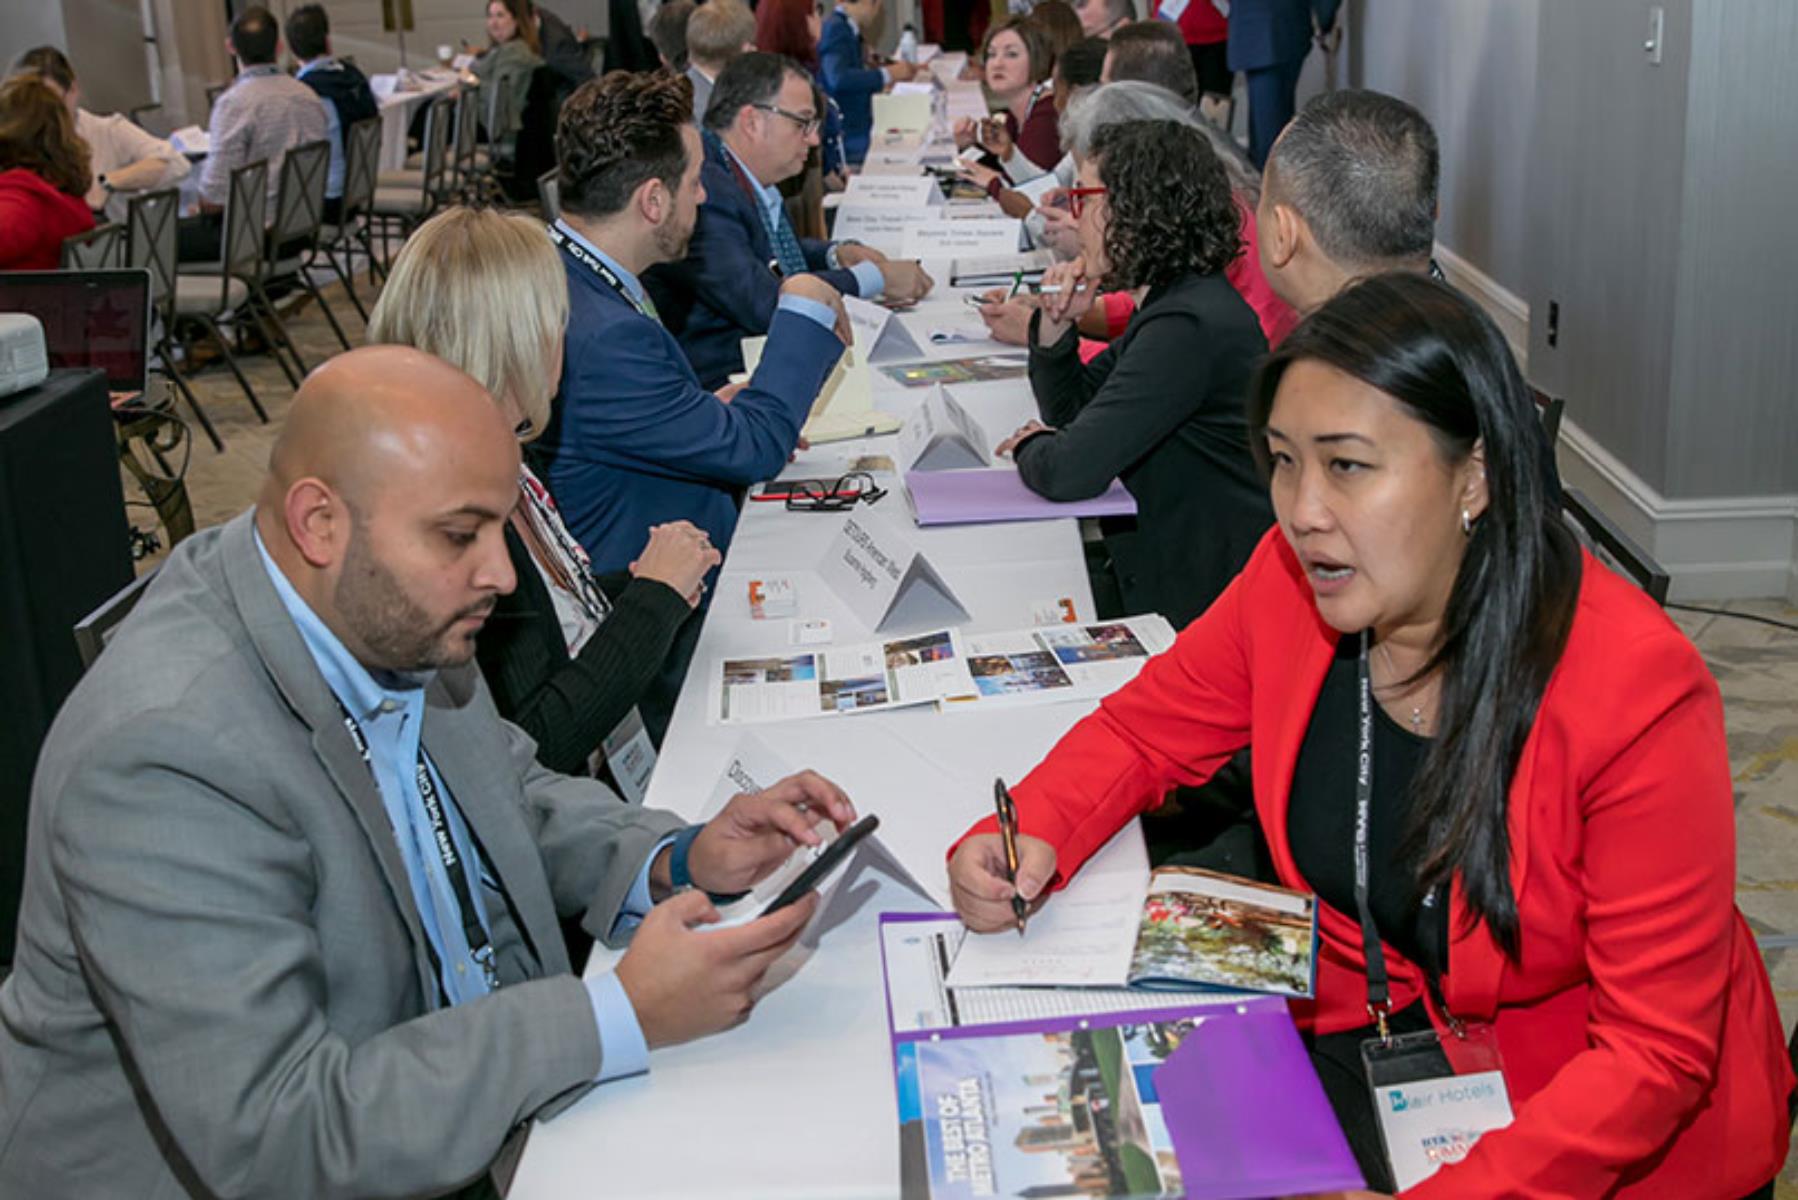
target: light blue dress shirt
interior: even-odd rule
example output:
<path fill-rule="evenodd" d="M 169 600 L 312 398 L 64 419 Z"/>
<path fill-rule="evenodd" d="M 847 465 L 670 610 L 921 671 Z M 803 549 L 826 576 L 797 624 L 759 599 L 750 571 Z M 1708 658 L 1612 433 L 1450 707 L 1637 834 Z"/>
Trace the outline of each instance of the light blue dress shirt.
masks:
<path fill-rule="evenodd" d="M 559 219 L 553 223 L 557 229 L 597 258 L 616 274 L 639 309 L 645 309 L 645 292 L 641 281 L 609 255 L 589 241 L 565 222 Z M 808 318 L 826 329 L 835 330 L 835 314 L 829 306 L 803 297 L 781 295 L 777 308 Z"/>
<path fill-rule="evenodd" d="M 783 214 L 784 200 L 778 188 L 764 185 L 727 144 L 723 148 L 737 164 L 743 178 L 747 180 L 762 211 L 764 222 L 772 238 Z M 877 264 L 869 261 L 861 261 L 848 268 L 856 279 L 858 299 L 878 300 L 884 292 L 884 277 Z"/>
<path fill-rule="evenodd" d="M 357 722 L 367 744 L 370 765 L 406 869 L 421 923 L 437 957 L 443 991 L 453 1005 L 469 1002 L 489 993 L 483 973 L 473 959 L 452 887 L 437 849 L 414 775 L 418 760 L 427 676 L 378 678 L 357 661 L 296 591 L 269 555 L 257 531 L 255 541 L 269 578 L 333 694 Z M 614 973 L 585 981 L 604 1053 L 599 1082 L 647 1070 L 648 1049 L 630 1001 Z M 426 758 L 459 859 L 465 864 L 477 864 L 468 830 L 440 774 Z M 625 902 L 620 921 L 638 922 L 651 908 L 648 879 L 649 865 L 660 851 L 659 845 L 643 866 Z M 491 931 L 478 879 L 469 878 L 470 889 L 483 929 Z"/>
<path fill-rule="evenodd" d="M 325 195 L 327 199 L 338 199 L 342 197 L 345 178 L 345 153 L 340 119 L 336 105 L 328 100 L 324 100 L 330 151 Z M 336 66 L 335 58 L 324 57 L 303 65 L 295 72 L 295 79 L 303 79 L 310 71 Z"/>

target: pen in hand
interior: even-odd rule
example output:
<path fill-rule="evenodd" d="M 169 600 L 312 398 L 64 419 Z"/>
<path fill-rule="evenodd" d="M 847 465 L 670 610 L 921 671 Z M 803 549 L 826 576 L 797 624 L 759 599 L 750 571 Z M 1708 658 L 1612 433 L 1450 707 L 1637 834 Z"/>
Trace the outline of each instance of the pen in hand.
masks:
<path fill-rule="evenodd" d="M 1002 778 L 995 778 L 994 796 L 999 826 L 1005 851 L 1007 879 L 1014 887 L 1011 903 L 1017 931 L 1020 937 L 1024 936 L 1027 912 L 1027 905 L 1016 889 L 1019 862 L 1017 846 L 1017 817 L 1014 803 Z"/>

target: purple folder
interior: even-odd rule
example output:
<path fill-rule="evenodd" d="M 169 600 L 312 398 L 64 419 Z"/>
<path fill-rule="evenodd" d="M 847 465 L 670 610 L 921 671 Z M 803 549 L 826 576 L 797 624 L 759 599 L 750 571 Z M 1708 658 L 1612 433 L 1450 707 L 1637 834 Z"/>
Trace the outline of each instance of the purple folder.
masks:
<path fill-rule="evenodd" d="M 1154 1084 L 1182 1172 L 1186 1200 L 1239 1200 L 1364 1188 L 1363 1178 L 1290 1017 L 1284 1012 L 1254 1011 L 1199 1025 L 1154 1073 Z"/>
<path fill-rule="evenodd" d="M 1116 480 L 1102 495 L 1083 501 L 1055 502 L 1030 491 L 1016 470 L 1002 467 L 986 469 L 922 471 L 908 472 L 905 476 L 918 526 L 925 526 L 1041 520 L 1075 517 L 1130 515 L 1137 513 L 1136 499 Z"/>

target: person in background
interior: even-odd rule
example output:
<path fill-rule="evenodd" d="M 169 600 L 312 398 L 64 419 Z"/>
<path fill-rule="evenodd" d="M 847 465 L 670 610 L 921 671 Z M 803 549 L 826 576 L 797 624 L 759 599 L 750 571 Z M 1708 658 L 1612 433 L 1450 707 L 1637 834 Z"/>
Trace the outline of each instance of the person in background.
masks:
<path fill-rule="evenodd" d="M 1340 0 L 1234 0 L 1229 13 L 1227 44 L 1228 70 L 1245 72 L 1248 96 L 1250 136 L 1249 157 L 1257 169 L 1263 169 L 1273 142 L 1293 115 L 1300 72 L 1314 40 L 1329 47 L 1339 36 L 1336 26 Z"/>
<path fill-rule="evenodd" d="M 823 19 L 814 0 L 763 0 L 756 9 L 757 28 L 756 37 L 757 48 L 765 52 L 784 55 L 798 63 L 813 75 L 815 83 L 819 72 L 818 45 L 823 26 Z M 817 109 L 824 115 L 820 131 L 821 165 L 826 191 L 841 191 L 846 184 L 847 173 L 842 110 L 835 99 L 818 86 Z"/>
<path fill-rule="evenodd" d="M 598 782 L 545 771 L 523 732 L 500 719 L 473 660 L 481 627 L 516 580 L 503 535 L 518 494 L 519 446 L 493 398 L 464 372 L 409 347 L 375 346 L 341 353 L 312 372 L 293 398 L 254 508 L 182 541 L 65 703 L 45 740 L 34 782 L 17 955 L 0 997 L 0 1195 L 48 1200 L 125 1196 L 496 1197 L 490 1170 L 532 1117 L 556 1113 L 596 1086 L 650 1069 L 650 1051 L 742 1024 L 765 974 L 816 913 L 816 898 L 736 928 L 698 929 L 718 917 L 710 896 L 736 894 L 818 840 L 816 821 L 847 825 L 855 811 L 839 788 L 808 772 L 732 800 L 704 826 L 623 801 Z M 613 969 L 577 978 L 561 941 L 559 915 L 625 951 Z M 454 1119 L 420 1119 L 423 1099 Z"/>
<path fill-rule="evenodd" d="M 1497 326 L 1470 299 L 1415 273 L 1391 273 L 1356 283 L 1309 316 L 1269 359 L 1249 391 L 1249 419 L 1278 520 L 1227 594 L 1138 675 L 1074 728 L 1014 790 L 1020 830 L 1017 893 L 1004 880 L 1000 839 L 982 826 L 953 850 L 949 871 L 957 909 L 974 930 L 1009 927 L 1012 894 L 1035 900 L 1069 880 L 1114 830 L 1179 787 L 1201 784 L 1240 748 L 1252 748 L 1254 803 L 1281 884 L 1318 895 L 1315 1001 L 1296 1008 L 1326 1092 L 1375 1193 L 1393 1190 L 1360 1054 L 1378 1011 L 1394 1035 L 1440 1033 L 1449 1053 L 1466 1023 L 1487 1023 L 1496 1038 L 1512 1120 L 1402 1195 L 1410 1200 L 1480 1197 L 1743 1197 L 1769 1183 L 1788 1151 L 1793 1074 L 1762 955 L 1734 902 L 1736 829 L 1722 705 L 1715 680 L 1685 634 L 1640 590 L 1581 549 L 1560 517 L 1532 396 Z M 1386 997 L 1369 989 L 1377 963 L 1389 981 Z"/>
<path fill-rule="evenodd" d="M 1437 274 L 1432 258 L 1437 204 L 1439 149 L 1434 129 L 1416 108 L 1397 98 L 1367 90 L 1346 89 L 1319 95 L 1286 127 L 1269 157 L 1258 209 L 1261 265 L 1273 289 L 1299 313 L 1311 312 L 1358 277 L 1395 269 Z"/>
<path fill-rule="evenodd" d="M 1025 229 L 1033 246 L 1056 248 L 1045 236 L 1046 211 L 1038 201 L 1050 202 L 1074 182 L 1075 167 L 1072 155 L 1065 150 L 1067 139 L 1064 121 L 1073 101 L 1098 86 L 1108 44 L 1105 39 L 1086 37 L 1056 56 L 1051 76 L 1050 100 L 1056 112 L 1060 156 L 1049 173 L 1055 176 L 1047 192 L 1026 191 L 1006 186 L 1007 176 L 995 168 L 979 162 L 963 161 L 957 169 L 969 180 L 994 196 L 1005 215 L 1025 220 Z M 1063 222 L 1070 246 L 1073 242 L 1073 223 Z M 1037 183 L 1042 177 L 1018 182 Z M 1049 208 L 1065 212 L 1049 202 Z"/>
<path fill-rule="evenodd" d="M 1015 184 L 1036 178 L 1052 169 L 1060 154 L 1057 114 L 1048 81 L 1054 65 L 1045 35 L 1030 17 L 1012 20 L 991 30 L 983 48 L 984 78 L 989 98 L 999 115 L 978 123 L 965 117 L 958 120 L 952 132 L 958 150 L 965 150 L 978 142 L 996 166 Z M 989 194 L 997 194 L 998 188 L 988 181 Z"/>
<path fill-rule="evenodd" d="M 354 123 L 379 117 L 379 110 L 368 81 L 357 66 L 337 60 L 331 52 L 329 19 L 321 4 L 305 4 L 291 11 L 288 18 L 288 44 L 300 65 L 295 76 L 326 101 L 327 128 L 331 149 L 324 210 L 325 222 L 335 224 L 340 220 L 346 167 L 345 134 Z"/>
<path fill-rule="evenodd" d="M 1133 0 L 1074 0 L 1075 12 L 1087 37 L 1105 38 L 1122 25 L 1135 19 L 1135 10 Z"/>
<path fill-rule="evenodd" d="M 841 107 L 844 119 L 844 145 L 849 165 L 860 165 L 867 155 L 872 123 L 871 95 L 888 89 L 893 83 L 912 80 L 919 68 L 899 60 L 882 66 L 870 66 L 863 31 L 877 28 L 885 0 L 842 0 L 824 22 L 818 45 L 819 81 L 826 93 Z"/>
<path fill-rule="evenodd" d="M 231 172 L 250 163 L 267 161 L 267 187 L 271 219 L 278 192 L 281 165 L 288 149 L 328 138 L 329 118 L 326 104 L 311 87 L 280 72 L 276 64 L 280 49 L 279 24 L 267 9 L 255 5 L 244 9 L 231 24 L 228 45 L 240 67 L 235 81 L 214 103 L 209 122 L 209 153 L 201 167 L 199 215 L 181 220 L 178 230 L 178 258 L 185 263 L 218 261 Z"/>
<path fill-rule="evenodd" d="M 1177 17 L 1169 16 L 1169 10 L 1177 6 L 1163 1 L 1156 11 L 1156 15 L 1176 23 L 1191 60 L 1197 84 L 1201 114 L 1227 129 L 1226 117 L 1233 92 L 1234 74 L 1230 67 L 1228 54 L 1229 0 L 1194 0 L 1179 7 Z"/>
<path fill-rule="evenodd" d="M 544 65 L 535 14 L 528 0 L 488 0 L 485 19 L 489 45 L 470 63 L 463 80 L 478 87 L 477 105 L 490 140 L 503 148 L 514 144 L 522 124 L 532 79 L 537 68 Z"/>
<path fill-rule="evenodd" d="M 687 27 L 696 9 L 691 0 L 668 0 L 657 11 L 648 28 L 648 37 L 654 46 L 662 69 L 683 72 L 688 69 Z"/>
<path fill-rule="evenodd" d="M 113 221 L 124 222 L 130 194 L 174 186 L 191 171 L 189 161 L 169 141 L 151 135 L 122 114 L 97 115 L 82 107 L 79 82 L 67 57 L 53 46 L 40 46 L 22 53 L 13 66 L 12 74 L 34 73 L 59 92 L 74 117 L 76 134 L 89 149 L 92 181 L 85 198 L 89 208 Z"/>
<path fill-rule="evenodd" d="M 1028 16 L 1044 35 L 1050 60 L 1058 63 L 1063 53 L 1088 36 L 1082 26 L 1078 15 L 1067 0 L 1042 0 L 1029 10 Z"/>
<path fill-rule="evenodd" d="M 584 34 L 576 31 L 558 14 L 530 0 L 518 0 L 521 12 L 534 10 L 533 19 L 537 27 L 539 51 L 545 62 L 556 74 L 563 92 L 570 91 L 595 76 Z M 632 0 L 613 0 L 609 7 L 609 16 L 614 25 L 622 23 L 641 42 L 641 32 L 636 25 L 636 8 Z M 611 68 L 610 59 L 615 51 L 612 40 L 607 42 L 607 68 Z M 654 64 L 645 63 L 629 69 L 646 69 Z M 613 38 L 618 38 L 620 31 L 614 30 Z"/>
<path fill-rule="evenodd" d="M 1123 80 L 1136 80 L 1161 85 L 1190 105 L 1197 106 L 1200 96 L 1198 82 L 1190 58 L 1176 28 L 1163 20 L 1133 21 L 1118 28 L 1111 36 L 1101 77 L 1105 83 Z"/>
<path fill-rule="evenodd" d="M 90 182 L 89 149 L 76 135 L 74 119 L 54 87 L 29 71 L 0 83 L 0 270 L 43 270 L 59 268 L 63 240 L 95 228 L 94 216 L 84 200 Z"/>
<path fill-rule="evenodd" d="M 820 121 L 812 79 L 791 59 L 759 52 L 739 56 L 720 73 L 703 131 L 705 163 L 700 176 L 705 195 L 685 258 L 653 268 L 644 277 L 665 326 L 679 339 L 703 386 L 718 390 L 743 366 L 741 339 L 767 333 L 779 305 L 781 279 L 812 272 L 845 295 L 910 304 L 928 292 L 933 282 L 916 261 L 893 261 L 870 247 L 798 237 L 777 186 L 802 171 L 810 148 L 817 144 Z"/>
<path fill-rule="evenodd" d="M 682 520 L 654 527 L 629 569 L 596 577 L 582 548 L 567 530 L 545 485 L 521 462 L 517 500 L 504 532 L 518 587 L 497 599 L 492 617 L 477 639 L 477 658 L 500 714 L 532 737 L 539 763 L 562 774 L 595 774 L 605 764 L 601 743 L 644 702 L 646 723 L 664 729 L 672 703 L 651 693 L 676 636 L 700 599 L 702 579 L 721 559 L 702 531 Z M 408 239 L 371 315 L 367 341 L 414 346 L 464 370 L 487 390 L 523 443 L 533 441 L 549 424 L 551 400 L 559 380 L 569 300 L 561 261 L 542 224 L 525 215 L 455 207 L 434 216 Z"/>
<path fill-rule="evenodd" d="M 1251 372 L 1268 347 L 1255 315 L 1224 275 L 1241 250 L 1240 217 L 1227 174 L 1204 134 L 1190 124 L 1163 120 L 1123 122 L 1098 128 L 1069 195 L 1081 233 L 1082 255 L 1045 273 L 1044 286 L 1057 288 L 1031 318 L 1029 376 L 1040 415 L 1003 441 L 997 452 L 1012 454 L 1024 484 L 1050 500 L 1096 497 L 1119 478 L 1137 501 L 1136 518 L 1101 522 L 1114 586 L 1101 568 L 1098 594 L 1115 588 L 1120 609 L 1102 616 L 1158 611 L 1179 628 L 1204 611 L 1236 574 L 1272 521 L 1251 457 L 1241 403 Z M 1142 289 L 1142 299 L 1123 334 L 1087 364 L 1079 359 L 1077 324 L 1100 290 Z"/>
<path fill-rule="evenodd" d="M 720 73 L 733 59 L 746 52 L 755 50 L 756 16 L 739 0 L 709 0 L 693 13 L 686 27 L 687 66 L 686 73 L 694 88 L 694 121 L 703 122 L 714 84 Z"/>

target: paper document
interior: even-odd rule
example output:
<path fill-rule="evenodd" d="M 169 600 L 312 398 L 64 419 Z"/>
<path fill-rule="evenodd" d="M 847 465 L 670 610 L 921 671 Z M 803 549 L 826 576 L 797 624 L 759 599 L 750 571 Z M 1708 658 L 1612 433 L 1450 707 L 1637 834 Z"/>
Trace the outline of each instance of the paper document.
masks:
<path fill-rule="evenodd" d="M 873 711 L 968 696 L 974 691 L 955 631 L 946 629 L 918 635 L 786 655 L 721 660 L 713 713 L 723 723 L 764 722 Z"/>
<path fill-rule="evenodd" d="M 210 136 L 207 130 L 197 125 L 190 125 L 170 133 L 169 140 L 182 155 L 195 157 L 210 154 Z"/>
<path fill-rule="evenodd" d="M 963 642 L 980 705 L 986 707 L 1101 699 L 1133 678 L 1147 660 L 1173 644 L 1175 633 L 1167 621 L 1154 613 L 1080 625 L 1058 624 L 1030 630 L 968 635 Z"/>
<path fill-rule="evenodd" d="M 1055 261 L 1053 253 L 1047 250 L 1034 250 L 1030 252 L 976 257 L 963 257 L 952 260 L 950 274 L 951 285 L 955 287 L 989 287 L 1010 285 L 1016 277 L 1025 282 L 1036 282 Z"/>

